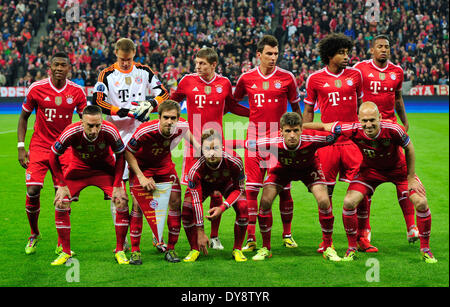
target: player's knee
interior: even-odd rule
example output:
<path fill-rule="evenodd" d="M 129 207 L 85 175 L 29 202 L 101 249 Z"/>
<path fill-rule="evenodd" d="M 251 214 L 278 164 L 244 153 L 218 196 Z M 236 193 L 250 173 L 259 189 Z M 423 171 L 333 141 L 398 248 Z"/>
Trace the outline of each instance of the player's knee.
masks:
<path fill-rule="evenodd" d="M 359 203 L 359 200 L 354 197 L 355 196 L 349 195 L 347 194 L 344 199 L 344 208 L 347 210 L 352 210 L 356 208 Z"/>
<path fill-rule="evenodd" d="M 261 199 L 260 204 L 260 210 L 267 211 L 271 209 L 272 205 L 273 199 L 271 199 L 267 197 L 263 196 Z"/>
<path fill-rule="evenodd" d="M 414 202 L 415 207 L 416 211 L 427 211 L 429 207 L 428 206 L 427 199 L 424 197 L 417 197 Z"/>
<path fill-rule="evenodd" d="M 318 207 L 323 210 L 327 210 L 330 206 L 330 201 L 328 196 L 327 195 L 323 195 L 325 196 L 319 197 L 317 199 Z"/>
<path fill-rule="evenodd" d="M 181 210 L 181 195 L 178 193 L 172 193 L 169 202 L 169 208 L 170 210 L 174 210 L 176 211 Z"/>
<path fill-rule="evenodd" d="M 39 195 L 40 194 L 41 186 L 31 185 L 32 186 L 27 186 L 27 193 L 29 197 L 34 197 Z"/>

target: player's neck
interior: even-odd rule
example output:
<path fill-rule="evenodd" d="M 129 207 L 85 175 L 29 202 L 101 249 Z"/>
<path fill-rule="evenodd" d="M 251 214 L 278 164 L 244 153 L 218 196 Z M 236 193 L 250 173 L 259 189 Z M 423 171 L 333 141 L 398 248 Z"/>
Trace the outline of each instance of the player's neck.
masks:
<path fill-rule="evenodd" d="M 341 68 L 340 66 L 330 63 L 327 67 L 328 71 L 332 73 L 333 74 L 337 75 L 341 73 L 342 72 L 344 68 Z"/>
<path fill-rule="evenodd" d="M 267 67 L 260 65 L 259 68 L 260 72 L 265 76 L 270 75 L 275 70 L 276 66 L 272 67 Z"/>
<path fill-rule="evenodd" d="M 66 79 L 62 79 L 58 80 L 53 78 L 54 77 L 50 77 L 50 80 L 53 85 L 56 89 L 60 89 L 64 87 L 66 83 Z"/>
<path fill-rule="evenodd" d="M 210 73 L 212 74 L 206 76 L 202 76 L 202 79 L 206 81 L 207 82 L 211 81 L 214 77 L 215 76 L 215 72 Z"/>
<path fill-rule="evenodd" d="M 373 61 L 374 65 L 375 65 L 380 68 L 384 68 L 388 65 L 388 61 L 382 62 L 380 62 L 375 59 L 373 59 Z"/>

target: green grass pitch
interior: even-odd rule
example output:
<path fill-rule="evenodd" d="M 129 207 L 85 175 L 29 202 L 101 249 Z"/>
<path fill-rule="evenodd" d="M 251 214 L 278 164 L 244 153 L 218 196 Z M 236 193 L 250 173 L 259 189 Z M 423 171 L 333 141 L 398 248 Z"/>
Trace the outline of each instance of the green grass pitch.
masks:
<path fill-rule="evenodd" d="M 54 253 L 57 236 L 54 223 L 53 190 L 50 176 L 46 177 L 45 186 L 41 193 L 41 207 L 39 226 L 43 237 L 35 255 L 25 255 L 24 248 L 30 232 L 25 211 L 25 194 L 24 171 L 17 162 L 16 135 L 18 115 L 1 115 L 0 149 L 0 286 L 66 287 L 117 286 L 210 287 L 317 287 L 348 286 L 371 287 L 424 286 L 449 286 L 449 114 L 409 114 L 410 128 L 409 132 L 416 149 L 416 171 L 427 189 L 427 195 L 432 214 L 431 248 L 439 262 L 430 266 L 420 260 L 418 243 L 410 246 L 406 239 L 406 229 L 393 184 L 384 184 L 378 188 L 373 198 L 371 214 L 372 242 L 380 249 L 377 254 L 358 253 L 358 260 L 351 263 L 328 263 L 315 251 L 321 240 L 321 235 L 316 204 L 302 183 L 294 182 L 292 189 L 294 204 L 293 235 L 300 246 L 296 249 L 288 249 L 281 246 L 282 229 L 277 200 L 273 205 L 274 222 L 272 233 L 273 257 L 266 261 L 237 263 L 232 260 L 231 253 L 233 239 L 234 209 L 224 212 L 219 233 L 226 250 L 220 251 L 210 250 L 208 256 L 201 256 L 197 262 L 172 264 L 163 260 L 163 256 L 152 246 L 149 228 L 145 221 L 141 245 L 144 262 L 142 266 L 120 266 L 115 263 L 112 250 L 115 246 L 115 237 L 109 202 L 103 200 L 103 193 L 97 188 L 89 187 L 81 193 L 79 202 L 72 205 L 71 223 L 72 227 L 71 239 L 72 249 L 77 252 L 78 276 L 72 270 L 75 266 L 50 267 L 50 262 L 56 257 Z M 342 202 L 348 183 L 337 183 L 333 199 L 335 222 L 333 240 L 338 253 L 341 257 L 346 251 L 347 241 L 342 223 Z M 190 251 L 185 234 L 182 229 L 175 249 L 182 258 Z M 225 115 L 225 122 L 247 121 L 231 115 Z M 178 157 L 174 160 L 180 173 L 182 157 Z M 27 135 L 27 146 L 33 130 L 29 129 Z M 34 121 L 34 115 L 28 124 L 31 129 Z M 257 227 L 257 239 L 262 243 Z M 205 225 L 209 234 L 209 223 Z M 210 207 L 207 199 L 205 207 Z"/>

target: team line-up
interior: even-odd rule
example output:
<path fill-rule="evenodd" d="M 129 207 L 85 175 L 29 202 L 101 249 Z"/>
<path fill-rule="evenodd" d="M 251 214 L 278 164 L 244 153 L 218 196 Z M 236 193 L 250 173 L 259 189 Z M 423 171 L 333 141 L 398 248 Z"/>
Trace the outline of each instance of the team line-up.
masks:
<path fill-rule="evenodd" d="M 176 91 L 170 95 L 149 67 L 133 61 L 137 48 L 131 39 L 121 38 L 115 44 L 116 62 L 101 72 L 94 90 L 92 104 L 88 104 L 82 88 L 67 79 L 71 66 L 67 53 L 55 52 L 50 61 L 50 77 L 34 83 L 28 88 L 18 124 L 18 160 L 26 171 L 26 210 L 31 232 L 24 252 L 28 255 L 34 254 L 42 237 L 39 230 L 40 193 L 46 174 L 50 169 L 55 188 L 55 223 L 58 235 L 56 258 L 51 265 L 63 265 L 74 255 L 70 245 L 70 223 L 71 201 L 77 201 L 81 190 L 90 185 L 99 187 L 110 198 L 116 236 L 115 260 L 120 264 L 142 265 L 140 245 L 144 216 L 152 230 L 154 244 L 168 262 L 181 262 L 174 249 L 183 225 L 191 251 L 183 258 L 183 262 L 195 262 L 201 254 L 208 255 L 208 248 L 223 249 L 218 233 L 222 213 L 232 207 L 236 213 L 232 254 L 235 261 L 244 262 L 251 251 L 253 260 L 262 261 L 271 257 L 272 204 L 278 195 L 283 229 L 283 245 L 288 248 L 298 248 L 291 232 L 294 202 L 291 195 L 291 181 L 302 181 L 317 202 L 322 239 L 317 250 L 328 261 L 355 261 L 357 251 L 375 253 L 379 250 L 371 244 L 370 208 L 371 198 L 377 186 L 385 182 L 394 182 L 404 218 L 409 242 L 420 241 L 421 259 L 427 263 L 437 262 L 430 249 L 431 215 L 424 188 L 416 174 L 414 147 L 407 133 L 409 125 L 401 93 L 403 69 L 389 61 L 391 43 L 386 35 L 378 35 L 371 41 L 371 58 L 349 67 L 347 62 L 354 43 L 344 34 L 330 34 L 317 44 L 324 67 L 309 76 L 306 83 L 305 107 L 302 114 L 299 106 L 300 96 L 293 73 L 277 66 L 278 40 L 270 35 L 264 35 L 256 45 L 256 55 L 260 64 L 239 76 L 234 92 L 229 80 L 215 72 L 219 58 L 213 48 L 203 47 L 195 55 L 195 73 L 185 75 L 180 81 Z M 350 183 L 343 201 L 342 218 L 348 241 L 348 248 L 343 258 L 336 253 L 332 238 L 334 223 L 332 196 L 337 179 Z M 245 140 L 223 140 L 223 116 L 227 111 L 250 119 Z M 156 227 L 156 211 L 161 185 L 168 186 L 166 205 L 168 238 L 166 243 Z M 182 141 L 186 142 L 181 177 L 176 172 L 170 151 Z M 29 116 L 36 109 L 36 120 L 28 151 L 24 144 Z M 186 100 L 188 121 L 180 118 L 180 103 Z M 257 220 L 262 238 L 262 246 L 258 249 L 255 235 Z M 204 233 L 204 217 L 212 223 L 210 237 Z M 211 202 L 209 210 L 204 214 L 202 203 L 209 197 Z M 81 121 L 72 123 L 73 111 L 78 111 Z M 320 122 L 314 122 L 314 113 L 319 108 L 321 115 Z M 131 193 L 131 211 L 128 206 L 127 182 Z M 248 96 L 249 109 L 238 103 Z M 238 148 L 244 148 L 244 159 L 234 152 Z M 158 119 L 149 121 L 151 112 L 157 112 Z M 187 186 L 185 196 L 181 198 L 182 184 Z M 147 100 L 145 93 L 149 90 L 154 98 Z M 293 112 L 286 112 L 289 103 Z M 403 124 L 398 125 L 396 113 Z M 258 206 L 258 196 L 261 189 L 262 193 Z M 131 255 L 124 253 L 131 248 Z"/>

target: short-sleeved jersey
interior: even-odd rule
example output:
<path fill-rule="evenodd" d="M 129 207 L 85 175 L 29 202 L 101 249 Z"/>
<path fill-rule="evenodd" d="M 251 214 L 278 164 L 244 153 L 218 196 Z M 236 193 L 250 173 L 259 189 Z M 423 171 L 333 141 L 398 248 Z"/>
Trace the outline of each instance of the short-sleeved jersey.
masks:
<path fill-rule="evenodd" d="M 226 104 L 230 104 L 235 103 L 232 94 L 232 85 L 228 78 L 215 74 L 211 80 L 207 81 L 197 74 L 188 74 L 181 79 L 175 92 L 171 95 L 170 99 L 180 102 L 186 99 L 186 104 L 190 131 L 192 132 L 196 140 L 200 141 L 202 131 L 206 128 L 214 128 L 218 131 L 222 130 L 223 115 Z"/>
<path fill-rule="evenodd" d="M 279 128 L 279 122 L 281 117 L 287 110 L 287 105 L 288 101 L 292 104 L 298 103 L 300 100 L 299 92 L 294 75 L 290 72 L 279 67 L 275 67 L 274 71 L 270 74 L 266 76 L 262 74 L 258 66 L 241 75 L 238 80 L 235 88 L 234 95 L 235 101 L 240 101 L 247 95 L 248 97 L 250 110 L 249 125 L 247 132 L 247 139 L 256 139 L 262 137 L 273 137 L 277 135 Z"/>
<path fill-rule="evenodd" d="M 135 132 L 126 147 L 128 151 L 133 153 L 138 163 L 140 169 L 144 172 L 146 170 L 150 170 L 152 174 L 159 175 L 167 174 L 175 166 L 171 158 L 171 150 L 176 147 L 183 137 L 189 130 L 188 124 L 182 117 L 175 126 L 172 134 L 166 137 L 161 133 L 159 120 L 155 120 L 141 124 Z"/>
<path fill-rule="evenodd" d="M 375 103 L 378 107 L 383 119 L 391 120 L 397 123 L 397 119 L 395 115 L 395 91 L 401 91 L 404 77 L 403 69 L 399 66 L 392 63 L 393 62 L 388 61 L 386 67 L 382 68 L 378 67 L 372 60 L 367 60 L 365 61 L 359 62 L 353 67 L 361 71 L 363 80 L 363 92 L 365 101 L 370 101 Z"/>
<path fill-rule="evenodd" d="M 146 95 L 149 89 L 151 95 L 155 96 L 155 100 L 159 103 L 167 99 L 169 95 L 167 91 L 158 78 L 148 66 L 138 63 L 134 63 L 129 71 L 124 71 L 119 68 L 117 62 L 101 72 L 94 87 L 93 99 L 93 103 L 100 106 L 104 113 L 108 115 L 106 119 L 114 124 L 121 131 L 129 131 L 131 126 L 133 131 L 139 126 L 140 122 L 130 117 L 125 117 L 121 118 L 115 114 L 121 108 L 131 108 L 133 102 L 146 100 Z"/>
<path fill-rule="evenodd" d="M 276 156 L 278 163 L 271 169 L 284 169 L 288 168 L 292 170 L 292 172 L 298 172 L 316 165 L 315 157 L 315 153 L 317 149 L 334 143 L 337 138 L 333 133 L 313 130 L 303 130 L 298 146 L 293 149 L 289 149 L 286 145 L 283 137 L 271 138 L 261 138 L 256 143 L 258 151 L 259 150 L 267 151 Z"/>
<path fill-rule="evenodd" d="M 104 120 L 101 127 L 98 137 L 92 141 L 88 139 L 84 131 L 83 126 L 81 121 L 69 125 L 61 134 L 51 148 L 54 153 L 58 155 L 62 155 L 68 147 L 72 147 L 72 159 L 69 168 L 73 169 L 90 171 L 97 170 L 111 172 L 115 165 L 115 158 L 113 153 L 117 154 L 121 153 L 125 150 L 125 146 L 116 127 L 112 124 Z"/>
<path fill-rule="evenodd" d="M 311 74 L 306 81 L 306 89 L 307 95 L 304 100 L 305 104 L 313 106 L 317 104 L 321 114 L 321 122 L 328 123 L 336 121 L 346 121 L 350 122 L 357 121 L 358 99 L 363 98 L 361 72 L 354 68 L 345 68 L 338 75 L 331 73 L 326 67 Z"/>
<path fill-rule="evenodd" d="M 48 78 L 33 83 L 28 89 L 26 93 L 26 97 L 22 107 L 24 111 L 30 113 L 36 110 L 36 120 L 34 126 L 34 131 L 30 145 L 30 150 L 38 149 L 49 152 L 50 148 L 61 133 L 72 121 L 73 114 L 75 109 L 80 115 L 87 103 L 86 95 L 80 86 L 71 81 L 67 80 L 65 85 L 60 89 L 55 88 L 50 78 Z"/>
<path fill-rule="evenodd" d="M 202 201 L 214 191 L 220 191 L 224 195 L 228 195 L 224 203 L 225 207 L 228 208 L 236 202 L 241 194 L 245 192 L 245 174 L 242 159 L 236 153 L 230 154 L 223 151 L 223 157 L 216 169 L 212 169 L 207 165 L 205 157 L 203 156 L 197 160 L 190 170 L 188 176 L 188 189 L 192 196 L 192 203 L 194 211 L 194 221 L 196 225 L 203 225 L 203 210 Z"/>
<path fill-rule="evenodd" d="M 404 154 L 401 151 L 401 147 L 404 148 L 410 143 L 410 139 L 403 127 L 397 124 L 389 122 L 381 121 L 380 130 L 376 137 L 372 138 L 368 137 L 364 132 L 360 122 L 348 123 L 343 123 L 339 122 L 332 126 L 332 132 L 339 126 L 341 127 L 341 134 L 351 139 L 359 148 L 363 156 L 363 160 L 361 164 L 361 168 L 373 168 L 379 170 L 387 170 L 400 168 L 404 166 L 406 162 Z"/>

